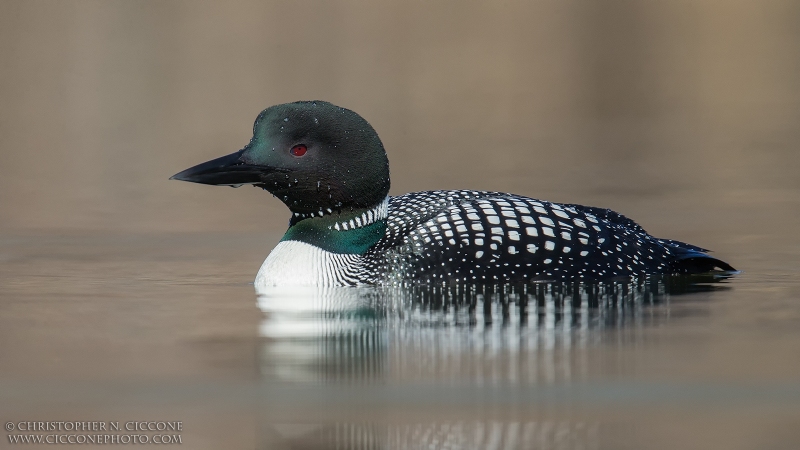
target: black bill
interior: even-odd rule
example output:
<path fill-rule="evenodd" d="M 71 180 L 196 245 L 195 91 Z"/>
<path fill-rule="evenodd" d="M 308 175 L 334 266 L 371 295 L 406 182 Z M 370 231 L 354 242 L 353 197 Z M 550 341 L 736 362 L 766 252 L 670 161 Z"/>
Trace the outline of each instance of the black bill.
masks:
<path fill-rule="evenodd" d="M 237 152 L 205 162 L 187 169 L 172 176 L 170 180 L 178 180 L 211 185 L 236 186 L 247 184 L 262 184 L 264 175 L 275 172 L 284 172 L 288 170 L 271 167 L 249 164 L 240 159 L 245 150 L 245 148 Z"/>

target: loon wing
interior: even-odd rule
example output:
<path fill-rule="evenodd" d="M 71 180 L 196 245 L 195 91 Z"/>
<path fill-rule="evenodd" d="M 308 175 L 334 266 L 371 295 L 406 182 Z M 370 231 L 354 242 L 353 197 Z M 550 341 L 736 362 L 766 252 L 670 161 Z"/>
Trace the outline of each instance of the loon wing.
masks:
<path fill-rule="evenodd" d="M 676 260 L 671 263 L 672 272 L 683 274 L 710 272 L 717 269 L 725 271 L 736 272 L 735 268 L 724 262 L 707 254 L 710 250 L 679 241 L 668 239 L 657 239 L 661 244 L 672 249 Z M 576 210 L 592 214 L 609 222 L 621 225 L 629 229 L 643 233 L 647 233 L 641 226 L 631 219 L 610 209 L 572 204 L 565 204 L 564 207 L 571 207 Z"/>
<path fill-rule="evenodd" d="M 691 273 L 710 270 L 717 267 L 727 270 L 730 266 L 703 253 L 703 249 L 674 241 L 662 240 L 649 235 L 643 228 L 625 216 L 608 209 L 553 203 L 505 193 L 477 191 L 427 191 L 390 198 L 386 235 L 373 249 L 373 256 L 380 257 L 384 252 L 395 260 L 387 265 L 394 271 L 402 271 L 402 278 L 465 281 L 504 281 L 582 279 L 599 279 L 640 274 Z"/>

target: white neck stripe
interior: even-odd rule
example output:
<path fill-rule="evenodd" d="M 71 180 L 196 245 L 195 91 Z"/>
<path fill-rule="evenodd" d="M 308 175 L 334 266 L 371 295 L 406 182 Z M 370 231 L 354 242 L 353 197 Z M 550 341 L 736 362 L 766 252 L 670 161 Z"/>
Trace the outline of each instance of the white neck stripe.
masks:
<path fill-rule="evenodd" d="M 338 222 L 331 226 L 329 226 L 329 229 L 334 229 L 337 231 L 344 231 L 354 229 L 361 228 L 387 218 L 388 216 L 388 195 L 381 203 L 358 216 L 348 221 Z"/>

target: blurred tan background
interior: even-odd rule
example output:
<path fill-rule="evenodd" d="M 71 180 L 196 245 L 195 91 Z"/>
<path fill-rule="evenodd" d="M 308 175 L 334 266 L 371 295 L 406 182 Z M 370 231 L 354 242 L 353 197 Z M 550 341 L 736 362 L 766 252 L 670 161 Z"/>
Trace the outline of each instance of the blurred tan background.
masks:
<path fill-rule="evenodd" d="M 781 223 L 782 210 L 798 207 L 800 193 L 800 2 L 712 0 L 680 1 L 508 1 L 504 2 L 422 1 L 256 1 L 20 1 L 0 0 L 0 229 L 48 232 L 87 230 L 134 232 L 167 231 L 282 230 L 289 216 L 284 206 L 267 193 L 250 187 L 234 190 L 167 181 L 169 176 L 189 166 L 239 149 L 250 139 L 252 123 L 259 111 L 272 104 L 303 99 L 324 99 L 359 112 L 376 127 L 390 155 L 394 193 L 452 187 L 502 190 L 552 200 L 614 207 L 642 222 L 650 231 L 683 234 L 671 227 L 738 227 L 730 222 L 754 215 L 704 217 L 703 211 L 716 204 L 762 204 L 773 212 L 772 221 Z M 797 213 L 790 213 L 782 227 L 797 226 Z M 765 224 L 754 216 L 751 231 Z"/>

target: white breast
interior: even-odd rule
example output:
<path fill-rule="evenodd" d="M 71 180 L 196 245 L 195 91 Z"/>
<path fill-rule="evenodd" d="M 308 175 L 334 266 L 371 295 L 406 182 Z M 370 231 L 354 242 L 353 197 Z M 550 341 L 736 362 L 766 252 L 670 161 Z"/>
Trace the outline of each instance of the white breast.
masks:
<path fill-rule="evenodd" d="M 272 286 L 348 286 L 361 283 L 358 276 L 361 272 L 361 265 L 362 259 L 359 255 L 351 254 L 338 254 L 329 252 L 309 244 L 297 241 L 283 241 L 278 244 L 268 256 L 262 265 L 254 282 L 256 289 Z"/>

